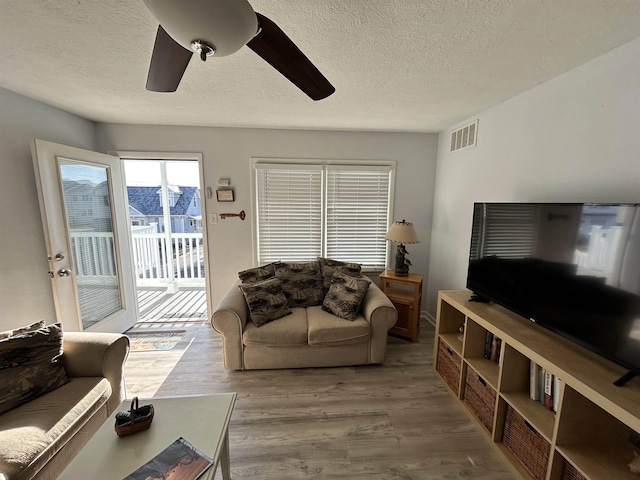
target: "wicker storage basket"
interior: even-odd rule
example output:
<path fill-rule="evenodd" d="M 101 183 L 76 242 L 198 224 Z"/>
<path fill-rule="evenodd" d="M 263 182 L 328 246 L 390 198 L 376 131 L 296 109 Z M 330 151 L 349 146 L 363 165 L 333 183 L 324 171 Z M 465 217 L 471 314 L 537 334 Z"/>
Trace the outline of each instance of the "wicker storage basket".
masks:
<path fill-rule="evenodd" d="M 470 368 L 467 368 L 463 398 L 464 403 L 470 408 L 485 427 L 491 433 L 493 425 L 496 401 L 497 395 L 496 391 L 479 376 L 477 372 Z"/>
<path fill-rule="evenodd" d="M 154 408 L 152 404 L 144 405 L 140 408 L 138 397 L 134 397 L 132 400 L 130 410 L 128 411 L 117 412 L 115 419 L 115 430 L 118 436 L 121 437 L 127 436 L 149 428 L 154 418 Z"/>
<path fill-rule="evenodd" d="M 561 480 L 586 480 L 586 478 L 571 464 L 565 460 L 562 473 Z"/>
<path fill-rule="evenodd" d="M 515 455 L 531 474 L 535 478 L 539 480 L 543 480 L 546 476 L 550 452 L 550 444 L 508 404 L 503 439 L 504 445 Z"/>
<path fill-rule="evenodd" d="M 459 387 L 460 372 L 461 366 L 461 357 L 445 342 L 440 339 L 438 345 L 438 354 L 437 358 L 436 369 L 442 376 L 447 383 L 457 394 Z"/>

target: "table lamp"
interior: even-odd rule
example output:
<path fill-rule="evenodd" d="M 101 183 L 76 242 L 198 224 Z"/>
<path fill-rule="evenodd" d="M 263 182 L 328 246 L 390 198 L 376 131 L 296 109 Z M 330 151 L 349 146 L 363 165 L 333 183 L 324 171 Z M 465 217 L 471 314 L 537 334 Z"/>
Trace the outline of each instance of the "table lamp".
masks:
<path fill-rule="evenodd" d="M 385 236 L 385 239 L 394 242 L 398 242 L 395 260 L 395 276 L 408 276 L 411 263 L 408 259 L 405 259 L 405 255 L 408 254 L 404 244 L 412 244 L 419 243 L 418 236 L 412 223 L 403 220 L 400 222 L 393 222 Z"/>

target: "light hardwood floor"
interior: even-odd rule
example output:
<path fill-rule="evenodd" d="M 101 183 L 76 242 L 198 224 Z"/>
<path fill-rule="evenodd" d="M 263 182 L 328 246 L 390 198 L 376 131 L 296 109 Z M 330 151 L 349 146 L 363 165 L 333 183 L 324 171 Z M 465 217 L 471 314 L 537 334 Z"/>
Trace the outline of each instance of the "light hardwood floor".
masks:
<path fill-rule="evenodd" d="M 309 479 L 354 479 L 391 480 L 464 478 L 502 480 L 515 478 L 501 461 L 445 388 L 432 374 L 433 328 L 423 322 L 417 343 L 390 336 L 385 365 L 315 369 L 299 369 L 237 372 L 223 370 L 220 336 L 207 324 L 185 324 L 171 323 L 166 328 L 183 328 L 188 332 L 173 350 L 164 352 L 131 352 L 125 370 L 128 396 L 146 397 L 239 392 L 229 430 L 232 479 L 248 478 L 266 480 Z"/>

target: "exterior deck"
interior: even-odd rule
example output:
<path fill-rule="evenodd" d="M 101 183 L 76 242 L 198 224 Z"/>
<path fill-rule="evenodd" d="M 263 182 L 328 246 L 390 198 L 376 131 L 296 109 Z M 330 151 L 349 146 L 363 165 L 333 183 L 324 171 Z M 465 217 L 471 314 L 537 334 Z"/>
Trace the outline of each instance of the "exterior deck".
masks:
<path fill-rule="evenodd" d="M 207 322 L 207 308 L 205 288 L 196 286 L 182 287 L 175 293 L 168 293 L 166 288 L 149 287 L 145 288 L 138 288 L 137 293 L 138 297 L 139 315 L 137 323 L 150 323 Z"/>

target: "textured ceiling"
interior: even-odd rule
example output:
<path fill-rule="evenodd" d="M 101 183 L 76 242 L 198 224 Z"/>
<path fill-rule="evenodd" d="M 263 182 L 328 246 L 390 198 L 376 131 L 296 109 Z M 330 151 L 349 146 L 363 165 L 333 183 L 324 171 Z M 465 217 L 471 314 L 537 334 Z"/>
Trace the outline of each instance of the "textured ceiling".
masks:
<path fill-rule="evenodd" d="M 155 93 L 144 90 L 157 23 L 141 0 L 0 0 L 0 86 L 99 122 L 187 125 L 436 132 L 550 79 L 640 36 L 640 0 L 249 0 L 255 10 L 275 21 L 336 87 L 335 95 L 314 103 L 245 46 L 236 54 L 202 63 L 194 56 L 176 93 Z"/>

